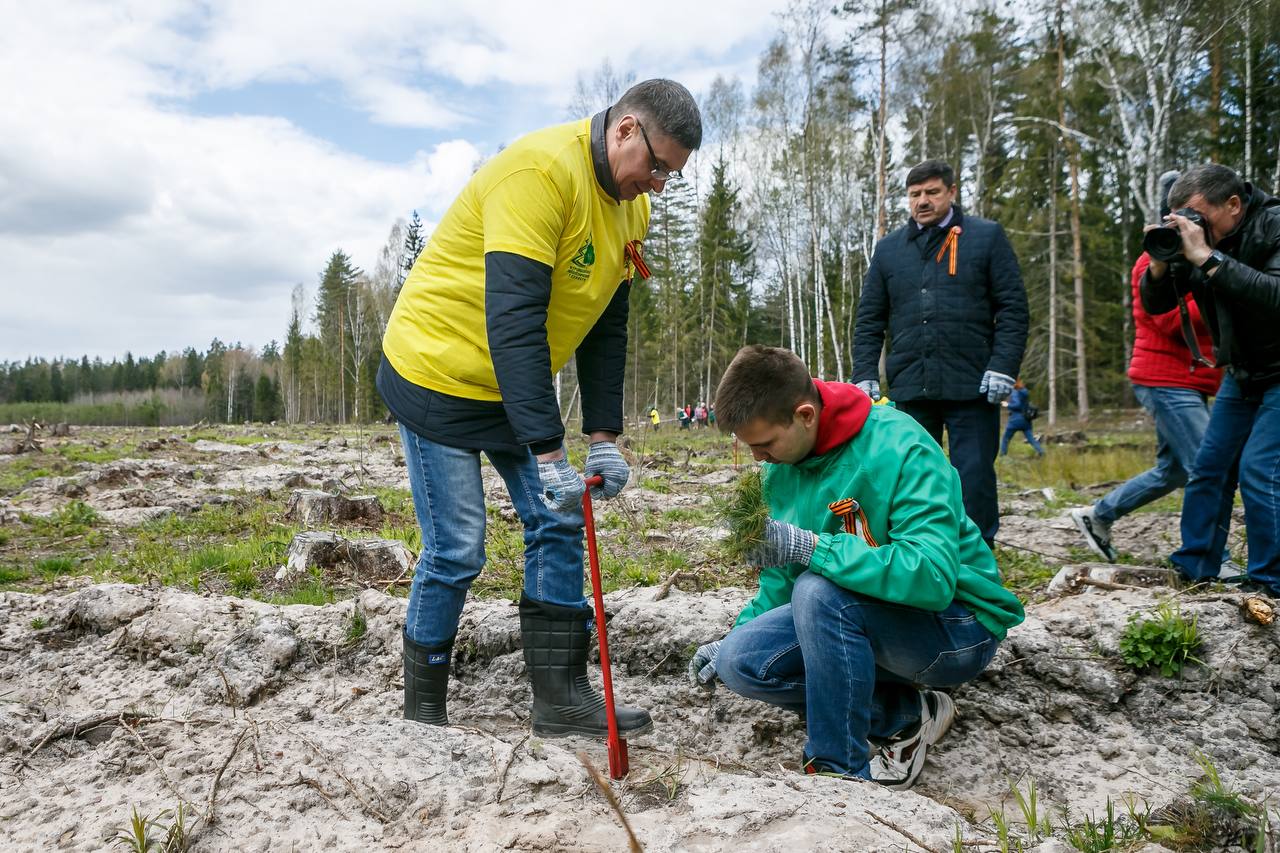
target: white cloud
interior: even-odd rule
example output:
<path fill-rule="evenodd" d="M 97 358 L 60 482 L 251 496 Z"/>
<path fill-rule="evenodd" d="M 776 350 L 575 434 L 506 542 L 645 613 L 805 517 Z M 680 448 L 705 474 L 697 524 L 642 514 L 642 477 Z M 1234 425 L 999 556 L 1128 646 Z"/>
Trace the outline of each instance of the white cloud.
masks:
<path fill-rule="evenodd" d="M 486 4 L 412 0 L 369 2 L 254 0 L 115 0 L 60 0 L 54 3 L 8 4 L 0 34 L 0 104 L 0 256 L 6 260 L 0 275 L 0 359 L 152 352 L 207 344 L 214 337 L 259 345 L 283 335 L 295 282 L 311 287 L 332 250 L 341 247 L 361 266 L 371 267 L 392 223 L 417 208 L 428 223 L 436 220 L 486 153 L 464 134 L 493 119 L 468 85 L 512 99 L 498 108 L 527 115 L 531 102 L 559 121 L 579 73 L 591 73 L 606 58 L 642 77 L 670 75 L 699 92 L 715 71 L 744 67 L 732 48 L 776 28 L 771 13 L 783 0 L 704 4 L 659 0 L 642 8 L 577 0 L 555 6 L 500 0 Z M 276 116 L 196 116 L 183 107 L 193 96 L 266 82 L 336 86 L 348 104 L 380 125 L 452 131 L 453 139 L 429 146 L 401 163 L 378 162 L 340 148 Z"/>

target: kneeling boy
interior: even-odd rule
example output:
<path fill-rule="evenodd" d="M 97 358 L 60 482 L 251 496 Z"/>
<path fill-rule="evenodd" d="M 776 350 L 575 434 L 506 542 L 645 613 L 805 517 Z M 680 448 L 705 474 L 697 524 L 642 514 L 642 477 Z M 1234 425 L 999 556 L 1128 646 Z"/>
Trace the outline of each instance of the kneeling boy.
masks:
<path fill-rule="evenodd" d="M 1022 604 L 1003 585 L 992 553 L 965 512 L 958 475 L 934 440 L 914 419 L 888 406 L 877 406 L 856 386 L 812 380 L 803 362 L 789 350 L 755 345 L 741 349 L 723 376 L 714 399 L 720 428 L 744 441 L 763 465 L 764 489 L 771 513 L 764 542 L 750 557 L 762 568 L 758 591 L 724 639 L 700 647 L 689 667 L 691 679 L 709 685 L 717 676 L 733 692 L 805 713 L 808 739 L 804 750 L 805 770 L 873 780 L 898 789 L 910 788 L 922 769 L 927 748 L 945 733 L 954 714 L 952 701 L 944 690 L 974 679 L 990 662 L 1008 629 L 1024 619 Z"/>

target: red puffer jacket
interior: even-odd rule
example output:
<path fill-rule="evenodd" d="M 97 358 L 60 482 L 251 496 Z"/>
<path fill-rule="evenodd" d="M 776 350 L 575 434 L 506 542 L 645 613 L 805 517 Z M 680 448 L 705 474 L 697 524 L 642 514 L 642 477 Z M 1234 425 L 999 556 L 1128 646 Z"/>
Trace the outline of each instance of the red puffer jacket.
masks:
<path fill-rule="evenodd" d="M 1135 324 L 1135 343 L 1127 376 L 1133 383 L 1146 386 L 1187 388 L 1211 395 L 1216 393 L 1222 378 L 1222 369 L 1195 365 L 1182 333 L 1180 313 L 1177 309 L 1154 317 L 1143 310 L 1139 293 L 1140 282 L 1150 262 L 1149 256 L 1144 252 L 1134 265 L 1131 278 L 1133 313 Z M 1186 302 L 1201 354 L 1212 360 L 1214 350 L 1210 333 L 1193 298 L 1188 293 Z"/>

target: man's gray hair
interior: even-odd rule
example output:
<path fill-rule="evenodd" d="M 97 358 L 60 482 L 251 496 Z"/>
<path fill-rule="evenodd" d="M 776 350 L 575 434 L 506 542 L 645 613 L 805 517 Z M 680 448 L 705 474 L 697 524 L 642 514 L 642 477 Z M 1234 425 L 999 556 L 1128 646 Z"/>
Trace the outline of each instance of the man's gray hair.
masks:
<path fill-rule="evenodd" d="M 656 126 L 649 129 L 651 134 L 657 129 L 664 133 L 685 149 L 691 151 L 699 148 L 702 140 L 702 126 L 699 109 L 693 96 L 683 85 L 671 80 L 658 78 L 644 81 L 633 86 L 625 92 L 611 110 L 614 122 L 625 114 L 634 114 Z"/>
<path fill-rule="evenodd" d="M 1183 208 L 1193 196 L 1200 195 L 1211 205 L 1222 205 L 1233 196 L 1239 196 L 1242 201 L 1247 201 L 1245 184 L 1238 174 L 1228 167 L 1212 163 L 1195 166 L 1188 169 L 1177 179 L 1169 189 L 1168 202 L 1171 209 Z"/>

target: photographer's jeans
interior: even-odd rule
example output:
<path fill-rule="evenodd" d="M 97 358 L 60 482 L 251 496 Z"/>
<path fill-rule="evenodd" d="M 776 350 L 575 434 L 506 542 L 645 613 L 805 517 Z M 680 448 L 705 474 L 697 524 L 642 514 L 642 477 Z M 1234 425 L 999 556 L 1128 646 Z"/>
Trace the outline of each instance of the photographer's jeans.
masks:
<path fill-rule="evenodd" d="M 1155 422 L 1157 441 L 1156 465 L 1125 482 L 1094 503 L 1094 517 L 1107 524 L 1187 484 L 1210 419 L 1210 410 L 1206 396 L 1192 389 L 1148 386 L 1133 384 L 1137 400 L 1152 416 Z"/>
<path fill-rule="evenodd" d="M 973 679 L 989 664 L 999 643 L 965 606 L 955 603 L 942 612 L 930 612 L 853 593 L 809 571 L 797 577 L 790 603 L 767 612 L 732 630 L 721 644 L 716 666 L 717 676 L 735 693 L 806 714 L 807 735 L 805 758 L 832 772 L 869 779 L 869 738 L 883 741 L 920 722 L 920 687 L 952 687 Z"/>
<path fill-rule="evenodd" d="M 1251 580 L 1267 586 L 1273 594 L 1280 595 L 1280 385 L 1270 387 L 1260 398 L 1246 399 L 1232 376 L 1228 372 L 1215 399 L 1208 427 L 1185 492 L 1181 520 L 1182 546 L 1170 559 L 1190 581 L 1217 578 L 1230 527 L 1234 493 L 1238 482 L 1243 502 L 1248 539 L 1248 575 Z"/>
<path fill-rule="evenodd" d="M 415 571 L 406 617 L 405 634 L 417 644 L 434 647 L 446 643 L 454 636 L 466 593 L 484 565 L 486 513 L 481 475 L 480 451 L 456 448 L 430 441 L 401 425 L 400 429 L 415 510 L 422 533 L 422 550 Z M 563 514 L 551 511 L 540 498 L 541 486 L 535 457 L 526 450 L 519 452 L 483 451 L 506 484 L 524 528 L 524 592 L 531 599 L 568 607 L 586 607 L 583 591 L 583 516 L 581 508 Z"/>

